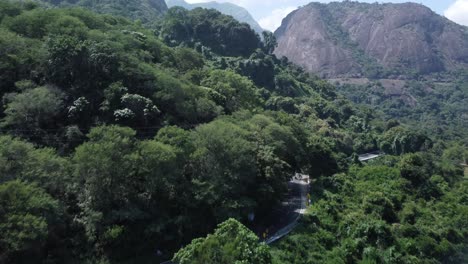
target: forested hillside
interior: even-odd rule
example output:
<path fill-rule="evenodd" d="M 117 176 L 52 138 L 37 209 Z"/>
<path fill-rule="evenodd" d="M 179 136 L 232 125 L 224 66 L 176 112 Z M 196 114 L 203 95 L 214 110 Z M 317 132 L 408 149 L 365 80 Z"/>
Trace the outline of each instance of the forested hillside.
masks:
<path fill-rule="evenodd" d="M 464 180 L 462 168 L 458 167 L 457 162 L 467 158 L 466 149 L 452 147 L 441 153 L 435 148 L 431 151 L 413 154 L 406 154 L 400 157 L 389 156 L 365 165 L 353 165 L 347 173 L 336 174 L 331 177 L 323 177 L 316 182 L 313 193 L 315 202 L 309 209 L 309 214 L 305 216 L 300 229 L 274 247 L 273 254 L 277 263 L 465 263 L 468 256 L 467 243 L 467 223 L 468 211 L 466 174 Z"/>
<path fill-rule="evenodd" d="M 332 81 L 337 87 L 337 91 L 355 103 L 373 109 L 386 119 L 395 119 L 401 122 L 412 126 L 416 129 L 433 137 L 442 138 L 447 140 L 456 139 L 462 141 L 467 145 L 468 139 L 468 74 L 464 70 L 456 73 L 448 73 L 438 77 L 434 76 L 423 77 L 418 80 L 390 80 L 386 79 L 378 80 L 366 80 L 362 81 L 350 80 L 340 80 Z"/>
<path fill-rule="evenodd" d="M 308 263 L 332 261 L 338 263 L 379 262 L 383 251 L 395 260 L 426 259 L 433 262 L 463 263 L 466 258 L 468 230 L 466 222 L 468 207 L 461 163 L 466 163 L 466 147 L 451 138 L 444 140 L 429 137 L 397 122 L 377 118 L 371 110 L 357 106 L 337 93 L 332 85 L 306 73 L 300 68 L 272 54 L 276 43 L 273 34 L 265 33 L 263 43 L 250 27 L 214 10 L 170 8 L 161 20 L 143 24 L 107 14 L 103 15 L 81 8 L 44 9 L 36 4 L 1 1 L 0 6 L 0 133 L 0 263 L 156 263 L 173 258 L 177 263 Z M 295 235 L 271 249 L 245 226 L 253 225 L 247 217 L 254 212 L 257 221 L 269 221 L 262 218 L 277 207 L 287 194 L 287 182 L 296 171 L 308 174 L 313 178 L 314 205 Z M 389 156 L 376 165 L 363 166 L 354 154 L 383 149 Z"/>
<path fill-rule="evenodd" d="M 468 128 L 467 67 L 468 28 L 457 24 L 434 12 L 424 5 L 416 3 L 362 3 L 354 1 L 344 1 L 325 4 L 313 2 L 289 14 L 283 21 L 282 25 L 275 33 L 278 39 L 278 46 L 274 52 L 278 57 L 285 56 L 292 62 L 302 66 L 309 72 L 322 76 L 338 87 L 338 92 L 355 103 L 369 108 L 386 120 L 395 119 L 401 122 L 432 136 L 450 140 L 455 138 L 466 142 Z"/>
<path fill-rule="evenodd" d="M 252 29 L 261 36 L 263 31 L 262 27 L 258 23 L 247 10 L 240 6 L 230 3 L 221 3 L 214 1 L 202 3 L 188 3 L 183 0 L 166 0 L 168 7 L 173 7 L 178 6 L 183 7 L 189 10 L 194 9 L 199 7 L 209 9 L 215 9 L 226 15 L 230 15 L 240 22 L 248 23 Z"/>
<path fill-rule="evenodd" d="M 28 2 L 36 2 L 45 7 L 60 7 L 64 8 L 69 7 L 83 7 L 99 13 L 116 15 L 126 17 L 134 20 L 138 20 L 146 24 L 154 25 L 156 20 L 158 20 L 167 12 L 168 8 L 164 0 L 31 0 Z"/>

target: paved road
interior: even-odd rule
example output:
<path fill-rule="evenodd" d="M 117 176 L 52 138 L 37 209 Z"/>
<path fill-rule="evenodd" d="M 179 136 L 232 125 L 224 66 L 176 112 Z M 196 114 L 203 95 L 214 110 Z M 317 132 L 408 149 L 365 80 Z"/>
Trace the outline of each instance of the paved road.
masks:
<path fill-rule="evenodd" d="M 369 153 L 365 154 L 359 155 L 359 161 L 367 161 L 377 158 L 381 156 L 383 156 L 383 154 L 381 153 Z"/>
<path fill-rule="evenodd" d="M 283 203 L 282 209 L 283 213 L 282 218 L 287 220 L 286 222 L 270 236 L 267 237 L 265 241 L 266 244 L 270 244 L 282 238 L 292 232 L 297 225 L 299 220 L 304 213 L 305 215 L 307 204 L 307 196 L 309 189 L 309 184 L 304 180 L 293 179 L 289 183 L 290 194 L 287 201 Z"/>
<path fill-rule="evenodd" d="M 300 180 L 296 178 L 292 180 L 288 183 L 289 193 L 288 198 L 277 211 L 278 215 L 278 221 L 271 230 L 273 231 L 273 234 L 269 236 L 265 239 L 265 244 L 270 244 L 275 242 L 292 232 L 297 225 L 299 220 L 301 216 L 305 214 L 307 206 L 307 195 L 309 191 L 309 183 L 305 181 L 309 178 L 308 177 L 303 180 Z M 172 261 L 162 262 L 161 264 L 174 264 Z"/>

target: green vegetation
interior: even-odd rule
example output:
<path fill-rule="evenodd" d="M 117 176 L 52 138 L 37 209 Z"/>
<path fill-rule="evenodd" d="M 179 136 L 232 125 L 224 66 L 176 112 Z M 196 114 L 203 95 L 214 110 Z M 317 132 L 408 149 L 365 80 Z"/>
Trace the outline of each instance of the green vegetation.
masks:
<path fill-rule="evenodd" d="M 258 237 L 240 223 L 234 219 L 230 219 L 219 225 L 214 234 L 210 235 L 206 238 L 198 239 L 193 240 L 191 244 L 178 252 L 175 256 L 173 261 L 180 264 L 193 263 L 201 264 L 210 263 L 255 263 L 262 264 L 271 263 L 271 256 L 268 247 L 264 244 L 258 244 Z"/>
<path fill-rule="evenodd" d="M 440 138 L 447 141 L 456 139 L 462 141 L 466 144 L 468 135 L 468 118 L 467 120 L 468 106 L 467 102 L 468 87 L 467 83 L 468 75 L 464 72 L 456 72 L 443 75 L 423 77 L 421 81 L 402 81 L 384 85 L 381 83 L 387 80 L 372 82 L 367 85 L 352 85 L 344 83 L 338 86 L 338 91 L 349 99 L 355 103 L 371 108 L 380 113 L 379 115 L 386 119 L 395 119 L 410 126 L 414 129 L 425 133 L 435 138 Z"/>
<path fill-rule="evenodd" d="M 123 1 L 107 0 L 98 0 L 100 1 L 92 0 L 30 0 L 36 2 L 46 7 L 61 7 L 63 8 L 77 6 L 89 9 L 95 12 L 106 14 L 110 14 L 125 17 L 142 22 L 148 25 L 154 25 L 155 21 L 161 18 L 167 10 L 167 7 L 164 0 L 127 0 Z"/>
<path fill-rule="evenodd" d="M 18 254 L 12 259 L 21 262 L 25 262 L 30 261 L 37 251 L 43 251 L 48 243 L 53 239 L 51 235 L 54 232 L 51 227 L 56 227 L 60 225 L 62 212 L 57 202 L 40 188 L 18 181 L 11 181 L 4 184 L 0 185 L 0 209 L 2 213 L 0 217 L 0 230 L 2 234 L 0 241 L 0 249 L 5 252 L 9 252 Z M 9 258 L 5 259 L 2 253 L 0 260 L 8 262 Z"/>
<path fill-rule="evenodd" d="M 161 34 L 165 41 L 172 45 L 179 45 L 181 44 L 196 47 L 199 51 L 206 52 L 210 50 L 217 54 L 229 56 L 247 56 L 260 47 L 260 40 L 257 34 L 252 30 L 248 24 L 243 24 L 229 16 L 224 15 L 213 9 L 207 9 L 199 8 L 189 11 L 181 7 L 173 7 L 167 13 L 161 27 Z M 208 48 L 210 49 L 203 49 L 200 44 Z"/>
<path fill-rule="evenodd" d="M 390 156 L 370 163 L 362 167 L 356 166 L 351 167 L 348 173 L 321 178 L 316 184 L 320 186 L 315 188 L 315 202 L 310 208 L 300 228 L 292 235 L 275 246 L 272 253 L 278 263 L 465 263 L 467 256 L 466 240 L 468 229 L 466 219 L 468 215 L 468 205 L 466 201 L 467 182 L 463 178 L 463 172 L 449 159 L 438 159 L 430 153 L 407 154 L 401 157 Z M 449 167 L 443 165 L 451 163 Z"/>
<path fill-rule="evenodd" d="M 466 162 L 466 149 L 462 144 L 430 138 L 395 122 L 386 124 L 367 109 L 356 106 L 335 92 L 335 87 L 270 54 L 277 43 L 272 35 L 265 34 L 265 43 L 246 25 L 212 10 L 197 9 L 190 11 L 174 8 L 152 26 L 109 15 L 99 15 L 83 9 L 43 9 L 27 2 L 21 6 L 3 0 L 0 4 L 0 94 L 2 98 L 0 116 L 0 263 L 155 263 L 173 258 L 181 263 L 269 263 L 277 261 L 302 263 L 334 259 L 349 263 L 364 259 L 375 262 L 382 252 L 399 261 L 418 257 L 455 263 L 466 254 L 466 200 L 461 162 Z M 287 193 L 287 182 L 296 171 L 309 174 L 316 180 L 313 209 L 295 235 L 281 243 L 272 251 L 241 223 L 247 224 L 249 214 L 255 213 L 257 222 L 277 207 Z M 362 167 L 349 156 L 380 149 L 399 156 L 388 157 L 379 164 Z M 293 248 L 295 236 L 306 239 Z M 409 229 L 394 229 L 394 223 Z"/>
<path fill-rule="evenodd" d="M 222 3 L 214 1 L 207 2 L 193 3 L 188 3 L 183 0 L 169 0 L 165 2 L 167 3 L 168 7 L 172 7 L 179 6 L 189 10 L 191 10 L 199 7 L 207 9 L 215 9 L 222 13 L 233 17 L 240 22 L 249 24 L 249 25 L 257 34 L 261 35 L 264 30 L 261 27 L 258 23 L 246 9 L 237 5 L 227 2 L 222 2 Z"/>

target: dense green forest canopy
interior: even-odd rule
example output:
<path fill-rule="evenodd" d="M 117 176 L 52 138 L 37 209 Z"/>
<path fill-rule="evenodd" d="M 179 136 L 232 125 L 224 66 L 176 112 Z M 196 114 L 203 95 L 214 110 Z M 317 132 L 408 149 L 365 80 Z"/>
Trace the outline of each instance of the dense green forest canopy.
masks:
<path fill-rule="evenodd" d="M 352 166 L 347 174 L 337 174 L 331 177 L 324 177 L 318 180 L 313 192 L 315 201 L 304 218 L 300 229 L 274 247 L 272 254 L 277 263 L 465 263 L 467 258 L 467 220 L 468 215 L 467 192 L 467 181 L 463 177 L 463 172 L 453 159 L 445 158 L 453 149 L 444 152 L 444 158 L 440 159 L 437 154 L 429 152 L 403 155 L 402 157 L 389 157 L 364 165 Z"/>
<path fill-rule="evenodd" d="M 83 7 L 102 14 L 109 14 L 126 17 L 143 23 L 149 25 L 154 25 L 164 15 L 168 8 L 164 0 L 31 0 L 28 2 L 35 2 L 47 8 L 56 7 L 66 8 L 69 7 Z"/>
<path fill-rule="evenodd" d="M 432 139 L 398 122 L 378 119 L 372 111 L 355 105 L 336 92 L 333 86 L 272 55 L 275 41 L 271 33 L 265 33 L 263 42 L 249 27 L 213 10 L 172 8 L 154 27 L 120 17 L 96 14 L 81 8 L 46 9 L 30 3 L 19 4 L 2 1 L 0 5 L 0 119 L 0 232 L 0 263 L 153 263 L 172 258 L 177 250 L 186 245 L 174 258 L 182 263 L 200 263 L 215 256 L 225 263 L 270 263 L 276 261 L 307 263 L 321 248 L 305 248 L 294 257 L 287 240 L 271 252 L 241 222 L 248 225 L 248 214 L 255 213 L 259 220 L 278 205 L 287 193 L 287 181 L 296 172 L 310 174 L 316 181 L 316 203 L 298 235 L 315 239 L 313 226 L 326 235 L 326 241 L 318 240 L 331 257 L 353 264 L 363 259 L 378 261 L 375 256 L 384 251 L 396 259 L 417 258 L 419 247 L 407 248 L 399 245 L 409 236 L 392 226 L 403 223 L 405 208 L 414 204 L 415 215 L 407 228 L 422 228 L 414 242 L 426 246 L 424 256 L 433 261 L 463 260 L 467 244 L 465 185 L 461 163 L 466 162 L 467 152 L 463 145 L 451 140 Z M 386 239 L 381 245 L 379 238 L 366 240 L 358 236 L 334 235 L 346 223 L 347 206 L 372 224 L 367 227 L 346 224 L 347 232 L 377 232 Z M 380 149 L 392 154 L 376 169 L 364 167 L 349 156 Z M 440 218 L 428 219 L 426 205 L 434 207 Z M 353 247 L 343 258 L 344 239 Z M 430 230 L 441 225 L 447 219 L 446 226 L 433 234 Z M 205 239 L 191 240 L 212 233 Z M 441 248 L 435 256 L 432 248 Z"/>
<path fill-rule="evenodd" d="M 393 81 L 393 84 L 384 84 L 390 80 L 374 80 L 365 85 L 359 85 L 343 82 L 337 86 L 339 93 L 344 95 L 350 100 L 357 104 L 369 107 L 379 112 L 382 117 L 388 119 L 397 119 L 404 123 L 411 125 L 420 131 L 424 131 L 433 137 L 449 140 L 455 139 L 463 141 L 466 145 L 468 136 L 468 74 L 465 70 L 464 71 L 449 72 L 432 76 L 422 76 L 414 80 L 401 81 Z"/>
<path fill-rule="evenodd" d="M 262 264 L 271 263 L 271 255 L 268 248 L 264 243 L 258 244 L 258 238 L 254 233 L 234 219 L 230 219 L 219 225 L 214 234 L 210 235 L 206 238 L 194 239 L 192 243 L 177 253 L 174 258 L 175 262 L 180 264 L 191 263 L 203 264 L 208 263 L 255 263 Z M 222 254 L 217 253 L 222 251 Z"/>

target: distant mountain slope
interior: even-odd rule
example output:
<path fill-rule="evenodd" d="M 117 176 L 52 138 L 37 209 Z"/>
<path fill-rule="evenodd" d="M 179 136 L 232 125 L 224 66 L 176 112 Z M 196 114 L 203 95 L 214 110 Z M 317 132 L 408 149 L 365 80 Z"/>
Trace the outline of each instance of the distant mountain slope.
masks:
<path fill-rule="evenodd" d="M 49 5 L 62 7 L 71 6 L 81 6 L 99 13 L 103 13 L 123 16 L 135 20 L 139 19 L 144 23 L 149 23 L 160 17 L 168 10 L 167 6 L 164 0 L 34 0 L 32 1 Z"/>
<path fill-rule="evenodd" d="M 229 15 L 235 18 L 237 20 L 249 24 L 253 30 L 261 36 L 262 32 L 264 31 L 258 23 L 247 10 L 241 7 L 234 4 L 228 3 L 219 3 L 214 1 L 212 2 L 200 3 L 196 3 L 192 4 L 188 3 L 183 0 L 167 0 L 167 4 L 169 8 L 175 6 L 180 6 L 190 10 L 198 7 L 210 9 L 215 9 L 219 11 L 224 14 Z"/>
<path fill-rule="evenodd" d="M 352 2 L 337 2 L 328 4 L 312 3 L 289 14 L 283 21 L 281 26 L 275 33 L 279 44 L 275 52 L 279 56 L 286 56 L 293 62 L 302 66 L 310 72 L 317 73 L 325 77 L 383 77 L 405 75 L 414 73 L 423 74 L 455 69 L 468 66 L 468 39 L 467 28 L 459 25 L 435 13 L 425 6 L 413 3 L 397 4 L 371 4 Z"/>

